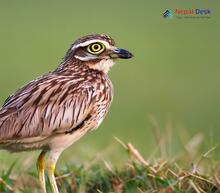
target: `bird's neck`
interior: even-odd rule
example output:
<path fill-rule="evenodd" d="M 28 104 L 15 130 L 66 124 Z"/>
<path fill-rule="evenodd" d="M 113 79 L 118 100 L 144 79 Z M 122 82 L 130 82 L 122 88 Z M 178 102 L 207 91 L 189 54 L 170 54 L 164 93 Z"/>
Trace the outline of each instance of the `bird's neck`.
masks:
<path fill-rule="evenodd" d="M 114 64 L 114 61 L 111 59 L 103 59 L 95 63 L 88 63 L 89 68 L 100 71 L 106 74 L 107 74 L 110 69 Z"/>
<path fill-rule="evenodd" d="M 102 60 L 84 61 L 77 60 L 63 61 L 56 70 L 57 71 L 62 71 L 79 72 L 86 72 L 93 71 L 93 70 L 98 72 L 103 73 L 107 75 L 107 74 L 110 69 L 114 64 L 114 61 L 110 59 L 102 59 Z"/>

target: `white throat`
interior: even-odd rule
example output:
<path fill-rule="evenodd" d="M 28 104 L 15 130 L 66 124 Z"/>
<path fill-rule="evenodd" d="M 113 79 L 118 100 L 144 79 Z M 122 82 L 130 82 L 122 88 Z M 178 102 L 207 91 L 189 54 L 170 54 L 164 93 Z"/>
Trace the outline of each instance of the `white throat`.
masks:
<path fill-rule="evenodd" d="M 105 72 L 106 73 L 108 73 L 109 69 L 116 63 L 111 59 L 104 59 L 102 60 L 98 63 L 94 65 L 90 66 L 90 68 Z"/>

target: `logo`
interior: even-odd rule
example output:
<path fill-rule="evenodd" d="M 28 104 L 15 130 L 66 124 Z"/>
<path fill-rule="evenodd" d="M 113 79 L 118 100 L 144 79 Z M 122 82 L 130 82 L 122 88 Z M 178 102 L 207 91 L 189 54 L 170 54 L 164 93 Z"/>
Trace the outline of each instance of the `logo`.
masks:
<path fill-rule="evenodd" d="M 193 8 L 188 9 L 184 9 L 176 8 L 177 9 L 170 10 L 170 9 L 165 11 L 163 14 L 163 17 L 166 18 L 173 18 L 173 17 L 177 19 L 185 19 L 196 18 L 196 19 L 203 18 L 201 19 L 207 18 L 211 18 L 212 10 L 210 9 L 198 9 L 200 8 L 192 9 Z"/>
<path fill-rule="evenodd" d="M 171 18 L 173 16 L 171 11 L 170 10 L 166 10 L 163 14 L 163 17 L 166 18 Z"/>

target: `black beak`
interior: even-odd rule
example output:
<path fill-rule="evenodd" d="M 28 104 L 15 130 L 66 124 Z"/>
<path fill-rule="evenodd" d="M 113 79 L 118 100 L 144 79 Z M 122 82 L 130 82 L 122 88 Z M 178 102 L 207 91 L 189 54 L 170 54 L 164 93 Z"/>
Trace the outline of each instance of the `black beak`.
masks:
<path fill-rule="evenodd" d="M 113 48 L 113 53 L 111 55 L 112 58 L 117 58 L 128 59 L 133 57 L 133 54 L 128 51 L 124 49 L 119 48 L 115 48 L 114 50 Z"/>

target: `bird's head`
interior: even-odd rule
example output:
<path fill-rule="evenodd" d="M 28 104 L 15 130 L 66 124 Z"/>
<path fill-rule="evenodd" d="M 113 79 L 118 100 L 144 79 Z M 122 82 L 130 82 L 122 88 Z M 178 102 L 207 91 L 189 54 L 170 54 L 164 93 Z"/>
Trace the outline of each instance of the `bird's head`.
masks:
<path fill-rule="evenodd" d="M 111 37 L 104 35 L 96 34 L 98 35 L 90 35 L 80 38 L 73 43 L 67 53 L 64 59 L 64 61 L 72 60 L 77 61 L 82 65 L 86 65 L 90 68 L 102 71 L 106 73 L 107 73 L 111 66 L 114 64 L 115 60 L 119 58 L 126 59 L 133 57 L 133 55 L 128 51 L 124 49 L 118 48 L 115 46 L 115 42 L 114 41 Z"/>

